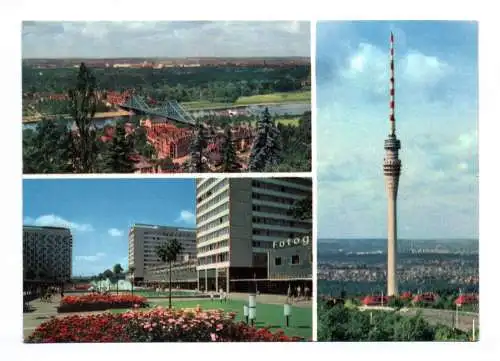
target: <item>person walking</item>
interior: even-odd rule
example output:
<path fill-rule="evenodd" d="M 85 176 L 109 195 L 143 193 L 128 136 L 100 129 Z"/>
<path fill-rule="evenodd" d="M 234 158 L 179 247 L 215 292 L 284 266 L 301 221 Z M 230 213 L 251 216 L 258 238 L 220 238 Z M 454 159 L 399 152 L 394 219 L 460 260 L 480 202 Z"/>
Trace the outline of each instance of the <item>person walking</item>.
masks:
<path fill-rule="evenodd" d="M 301 289 L 300 285 L 298 286 L 297 287 L 297 299 L 300 300 L 301 294 Z"/>

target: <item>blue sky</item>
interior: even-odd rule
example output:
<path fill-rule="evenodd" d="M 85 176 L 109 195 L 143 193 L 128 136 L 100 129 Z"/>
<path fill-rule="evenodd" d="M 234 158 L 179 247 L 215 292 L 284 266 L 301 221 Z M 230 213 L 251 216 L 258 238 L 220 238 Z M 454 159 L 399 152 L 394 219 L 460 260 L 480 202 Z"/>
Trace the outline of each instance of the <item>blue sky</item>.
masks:
<path fill-rule="evenodd" d="M 473 22 L 443 22 L 407 21 L 382 22 L 319 22 L 317 26 L 317 79 L 318 205 L 318 237 L 326 238 L 386 237 L 386 198 L 382 168 L 384 153 L 383 144 L 389 130 L 388 114 L 389 94 L 389 35 L 392 30 L 395 36 L 396 119 L 396 132 L 402 144 L 400 155 L 402 166 L 398 199 L 398 222 L 399 238 L 453 238 L 478 236 L 478 224 L 477 75 L 477 24 Z"/>
<path fill-rule="evenodd" d="M 148 21 L 130 21 L 56 22 L 24 21 L 22 31 L 22 46 L 23 58 L 58 58 L 79 57 L 88 58 L 111 57 L 240 57 L 263 56 L 310 56 L 310 23 L 294 21 L 265 21 L 243 22 L 215 21 L 164 21 L 160 22 Z"/>
<path fill-rule="evenodd" d="M 125 270 L 128 266 L 128 232 L 131 225 L 137 223 L 168 225 L 183 227 L 195 227 L 195 181 L 191 179 L 170 179 L 166 180 L 144 179 L 48 179 L 42 180 L 23 180 L 23 223 L 42 226 L 65 226 L 71 229 L 73 236 L 73 275 L 87 275 L 101 272 L 117 263 L 121 263 Z"/>

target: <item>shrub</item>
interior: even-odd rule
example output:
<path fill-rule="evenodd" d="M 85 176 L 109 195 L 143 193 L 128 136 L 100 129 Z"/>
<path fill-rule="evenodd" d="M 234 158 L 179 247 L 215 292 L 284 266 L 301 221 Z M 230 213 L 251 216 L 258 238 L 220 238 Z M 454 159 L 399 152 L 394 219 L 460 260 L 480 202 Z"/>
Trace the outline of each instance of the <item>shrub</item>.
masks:
<path fill-rule="evenodd" d="M 159 307 L 152 310 L 144 311 L 131 311 L 120 314 L 103 313 L 98 315 L 72 316 L 57 318 L 53 318 L 39 326 L 27 340 L 28 343 L 96 342 L 176 342 L 180 341 L 195 342 L 262 341 L 279 342 L 296 341 L 303 341 L 302 337 L 287 337 L 282 330 L 273 333 L 267 328 L 257 329 L 240 322 L 234 322 L 235 313 L 225 313 L 221 310 L 203 311 L 199 308 L 192 310 L 163 309 Z"/>
<path fill-rule="evenodd" d="M 57 309 L 59 313 L 92 311 L 98 311 L 107 310 L 113 308 L 117 309 L 120 308 L 143 307 L 147 306 L 145 297 L 130 294 L 114 295 L 89 294 L 81 296 L 67 296 L 62 299 L 60 305 Z"/>

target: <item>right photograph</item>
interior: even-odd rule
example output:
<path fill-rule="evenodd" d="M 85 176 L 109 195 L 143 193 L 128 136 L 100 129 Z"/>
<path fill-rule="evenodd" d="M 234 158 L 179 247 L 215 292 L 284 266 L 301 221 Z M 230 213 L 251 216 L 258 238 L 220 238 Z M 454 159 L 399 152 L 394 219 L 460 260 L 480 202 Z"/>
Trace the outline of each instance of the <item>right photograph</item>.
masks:
<path fill-rule="evenodd" d="M 316 65 L 318 201 L 317 205 L 318 341 L 479 341 L 478 128 L 478 24 L 471 21 L 324 21 L 317 23 Z"/>

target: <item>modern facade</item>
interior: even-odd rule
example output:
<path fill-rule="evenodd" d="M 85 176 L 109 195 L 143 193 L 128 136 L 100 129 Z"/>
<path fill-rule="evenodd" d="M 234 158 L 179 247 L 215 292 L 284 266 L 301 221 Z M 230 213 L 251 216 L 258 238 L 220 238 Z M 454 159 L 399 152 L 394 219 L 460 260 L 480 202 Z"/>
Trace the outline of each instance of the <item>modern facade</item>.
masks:
<path fill-rule="evenodd" d="M 400 173 L 401 171 L 401 162 L 399 159 L 399 150 L 402 146 L 396 136 L 395 117 L 395 98 L 394 55 L 394 38 L 391 32 L 390 41 L 390 118 L 390 133 L 384 144 L 385 154 L 384 163 L 383 167 L 384 171 L 386 189 L 388 200 L 388 212 L 387 216 L 388 226 L 388 254 L 387 277 L 387 296 L 396 296 L 398 293 L 398 288 L 396 275 L 397 265 L 397 197 Z"/>
<path fill-rule="evenodd" d="M 232 289 L 231 282 L 253 279 L 268 279 L 270 254 L 278 242 L 305 236 L 310 236 L 312 231 L 312 220 L 299 220 L 290 215 L 289 211 L 296 202 L 312 194 L 312 180 L 308 178 L 260 178 L 256 179 L 244 178 L 233 179 L 223 178 L 205 178 L 197 180 L 196 210 L 197 224 L 196 235 L 198 266 L 198 288 L 206 290 Z"/>
<path fill-rule="evenodd" d="M 129 267 L 135 266 L 134 279 L 138 281 L 144 280 L 145 269 L 156 266 L 162 265 L 156 254 L 156 247 L 171 240 L 176 239 L 182 245 L 183 251 L 178 257 L 179 262 L 196 258 L 196 233 L 195 229 L 164 226 L 156 225 L 134 224 L 129 231 L 129 238 L 128 257 Z"/>
<path fill-rule="evenodd" d="M 55 227 L 45 227 L 29 226 L 25 225 L 23 228 L 23 279 L 29 280 L 66 281 L 72 278 L 72 251 L 73 243 L 71 231 L 67 228 Z"/>

